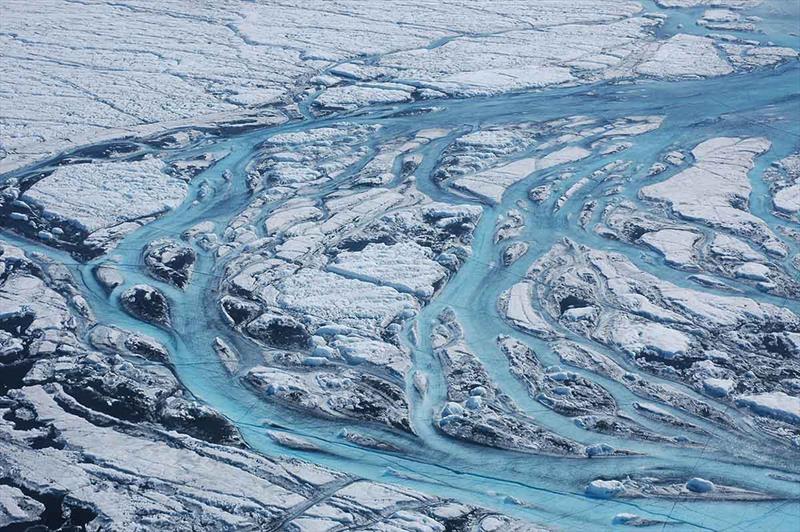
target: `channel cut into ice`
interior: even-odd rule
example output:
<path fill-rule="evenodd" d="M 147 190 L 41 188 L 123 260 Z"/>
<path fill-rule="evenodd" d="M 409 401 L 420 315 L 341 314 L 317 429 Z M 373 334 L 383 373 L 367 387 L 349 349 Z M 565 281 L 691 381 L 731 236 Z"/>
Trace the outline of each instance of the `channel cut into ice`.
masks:
<path fill-rule="evenodd" d="M 5 0 L 0 4 L 0 485 L 0 526 L 105 530 L 469 531 L 612 530 L 619 528 L 791 530 L 796 512 L 800 426 L 800 248 L 800 162 L 794 121 L 798 36 L 782 14 L 798 15 L 796 3 L 779 0 L 478 0 L 385 2 L 284 0 L 195 1 Z"/>

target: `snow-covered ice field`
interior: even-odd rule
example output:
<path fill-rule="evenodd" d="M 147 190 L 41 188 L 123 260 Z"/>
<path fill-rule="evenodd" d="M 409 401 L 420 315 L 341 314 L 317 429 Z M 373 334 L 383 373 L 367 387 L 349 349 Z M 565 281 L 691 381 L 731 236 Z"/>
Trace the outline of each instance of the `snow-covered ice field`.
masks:
<path fill-rule="evenodd" d="M 0 524 L 10 530 L 624 530 L 797 530 L 800 514 L 800 4 L 780 0 L 658 0 L 408 1 L 390 4 L 357 0 L 252 2 L 9 0 L 0 5 Z"/>

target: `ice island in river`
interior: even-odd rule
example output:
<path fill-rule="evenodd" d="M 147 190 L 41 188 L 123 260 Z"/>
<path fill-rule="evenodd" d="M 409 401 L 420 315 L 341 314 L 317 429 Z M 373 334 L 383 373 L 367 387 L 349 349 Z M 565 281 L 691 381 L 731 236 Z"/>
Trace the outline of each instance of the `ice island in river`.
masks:
<path fill-rule="evenodd" d="M 800 4 L 782 0 L 573 0 L 410 2 L 395 5 L 351 0 L 251 2 L 8 0 L 0 6 L 0 526 L 9 530 L 419 530 L 797 530 L 800 515 Z"/>

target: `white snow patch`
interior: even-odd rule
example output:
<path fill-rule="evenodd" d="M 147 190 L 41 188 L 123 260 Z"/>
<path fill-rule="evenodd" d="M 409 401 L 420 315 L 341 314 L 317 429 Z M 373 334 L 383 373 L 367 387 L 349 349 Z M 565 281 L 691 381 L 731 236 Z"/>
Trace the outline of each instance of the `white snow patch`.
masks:
<path fill-rule="evenodd" d="M 792 396 L 780 391 L 773 392 L 741 396 L 736 399 L 737 404 L 747 407 L 757 414 L 782 420 L 795 425 L 800 425 L 800 398 Z"/>
<path fill-rule="evenodd" d="M 337 256 L 336 261 L 328 266 L 329 271 L 381 285 L 390 286 L 402 292 L 410 293 L 425 298 L 431 297 L 435 290 L 434 285 L 446 276 L 446 270 L 439 264 L 433 260 L 431 250 L 411 241 L 389 245 L 378 243 L 370 243 L 360 252 L 342 252 Z"/>
<path fill-rule="evenodd" d="M 89 233 L 128 221 L 159 214 L 179 206 L 187 195 L 188 185 L 181 180 L 167 175 L 164 171 L 164 164 L 158 159 L 145 159 L 141 161 L 79 164 L 58 167 L 53 173 L 36 183 L 22 195 L 22 199 L 41 207 L 45 215 L 73 221 Z"/>
<path fill-rule="evenodd" d="M 685 34 L 678 34 L 661 44 L 649 58 L 634 69 L 639 73 L 661 78 L 675 78 L 705 76 L 718 76 L 731 73 L 733 69 L 729 63 L 721 57 L 714 44 L 713 40 L 709 38 Z"/>

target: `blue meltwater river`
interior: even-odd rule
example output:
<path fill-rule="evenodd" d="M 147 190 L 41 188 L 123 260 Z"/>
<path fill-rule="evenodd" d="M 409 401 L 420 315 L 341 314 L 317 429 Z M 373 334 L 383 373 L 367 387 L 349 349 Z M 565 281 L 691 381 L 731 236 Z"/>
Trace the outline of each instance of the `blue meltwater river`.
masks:
<path fill-rule="evenodd" d="M 194 395 L 235 422 L 250 447 L 265 454 L 294 456 L 362 477 L 403 485 L 429 494 L 451 497 L 566 530 L 611 530 L 614 515 L 625 512 L 668 523 L 667 530 L 798 530 L 800 519 L 800 455 L 796 449 L 779 448 L 752 428 L 733 433 L 702 420 L 692 420 L 706 430 L 696 446 L 676 446 L 589 432 L 530 397 L 524 385 L 514 377 L 495 340 L 501 334 L 519 339 L 535 350 L 543 366 L 561 364 L 549 344 L 512 328 L 497 312 L 497 298 L 523 277 L 532 263 L 565 237 L 589 247 L 623 253 L 639 268 L 673 284 L 702 292 L 727 294 L 692 282 L 688 272 L 669 267 L 656 252 L 604 238 L 578 225 L 582 205 L 589 199 L 597 201 L 593 222 L 597 221 L 617 182 L 590 181 L 554 212 L 553 204 L 573 183 L 618 159 L 634 162 L 631 177 L 614 193 L 645 210 L 649 208 L 637 195 L 640 188 L 671 174 L 648 177 L 648 168 L 671 150 L 688 151 L 709 137 L 766 137 L 773 145 L 750 173 L 752 188 L 750 211 L 768 224 L 790 250 L 782 265 L 797 276 L 789 260 L 800 252 L 798 242 L 784 236 L 778 227 L 792 224 L 773 215 L 763 172 L 772 163 L 794 152 L 800 143 L 800 64 L 791 64 L 713 79 L 675 82 L 643 81 L 631 84 L 606 84 L 468 99 L 414 103 L 316 119 L 310 118 L 281 126 L 216 137 L 202 145 L 165 155 L 177 159 L 212 150 L 230 153 L 193 180 L 190 196 L 181 207 L 129 235 L 112 251 L 124 271 L 125 284 L 107 295 L 91 271 L 107 257 L 79 265 L 67 254 L 3 233 L 26 250 L 45 253 L 71 266 L 99 322 L 151 335 L 169 347 L 173 366 L 183 385 Z M 550 199 L 536 206 L 528 201 L 528 191 L 559 170 L 537 172 L 510 187 L 496 206 L 483 206 L 484 213 L 475 231 L 471 257 L 419 313 L 404 323 L 403 342 L 413 355 L 413 370 L 428 377 L 427 394 L 414 393 L 410 377 L 407 386 L 415 437 L 372 426 L 359 426 L 358 431 L 397 445 L 404 453 L 383 452 L 355 446 L 339 436 L 341 429 L 354 427 L 354 422 L 320 419 L 264 401 L 238 377 L 260 361 L 260 348 L 231 329 L 220 317 L 217 295 L 225 266 L 236 254 L 219 259 L 197 247 L 198 259 L 192 281 L 184 291 L 151 279 L 140 266 L 142 248 L 155 238 L 178 235 L 201 221 L 214 221 L 219 233 L 251 200 L 244 176 L 264 141 L 272 135 L 346 123 L 382 125 L 366 144 L 369 149 L 431 127 L 451 132 L 418 149 L 421 161 L 415 173 L 417 188 L 438 202 L 481 204 L 452 193 L 434 180 L 437 160 L 456 135 L 492 126 L 551 120 L 580 114 L 606 122 L 625 116 L 654 115 L 665 117 L 659 129 L 631 138 L 632 145 L 622 153 L 597 154 L 572 164 L 572 177 L 558 181 Z M 445 307 L 453 309 L 464 330 L 464 337 L 498 387 L 541 426 L 586 445 L 603 443 L 637 452 L 634 456 L 587 460 L 545 456 L 488 448 L 451 439 L 435 428 L 433 417 L 446 399 L 443 370 L 431 347 L 430 334 L 435 320 Z M 584 496 L 584 486 L 593 479 L 649 474 L 660 477 L 725 479 L 726 484 L 775 494 L 774 500 L 764 502 L 680 501 L 653 498 L 595 499 Z M 139 282 L 157 286 L 172 300 L 173 329 L 169 331 L 141 322 L 121 309 L 118 293 Z M 498 262 L 504 244 L 494 243 L 494 232 L 500 216 L 524 203 L 524 230 L 518 238 L 530 244 L 527 254 L 507 268 Z M 687 435 L 677 428 L 660 426 L 640 416 L 631 405 L 637 398 L 618 382 L 572 368 L 608 389 L 624 413 L 643 425 L 673 436 Z M 242 355 L 242 370 L 239 376 L 226 372 L 212 346 L 215 337 L 222 337 Z M 296 450 L 279 445 L 264 432 L 272 426 L 312 441 L 322 452 Z M 800 302 L 769 295 L 742 283 L 740 295 L 800 312 Z M 772 41 L 797 47 L 797 38 L 786 34 L 781 20 L 765 20 Z M 318 199 L 348 182 L 354 171 L 346 171 L 308 196 Z M 599 345 L 595 347 L 623 364 L 622 357 Z M 691 396 L 702 397 L 685 385 L 671 384 Z M 283 204 L 277 201 L 264 207 L 263 217 Z"/>

